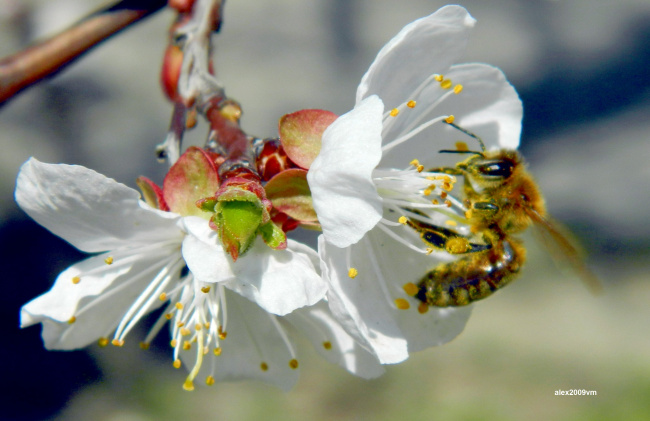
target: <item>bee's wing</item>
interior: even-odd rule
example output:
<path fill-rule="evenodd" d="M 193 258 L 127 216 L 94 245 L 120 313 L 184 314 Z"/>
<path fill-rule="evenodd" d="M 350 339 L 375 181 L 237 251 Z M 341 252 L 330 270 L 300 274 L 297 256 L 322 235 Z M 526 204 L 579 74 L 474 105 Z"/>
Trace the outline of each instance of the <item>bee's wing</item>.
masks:
<path fill-rule="evenodd" d="M 602 283 L 598 278 L 586 265 L 584 259 L 584 252 L 578 242 L 569 231 L 558 222 L 548 218 L 543 217 L 537 212 L 531 209 L 527 209 L 527 213 L 532 220 L 543 243 L 548 250 L 558 267 L 563 268 L 567 266 L 578 275 L 594 295 L 602 292 Z"/>

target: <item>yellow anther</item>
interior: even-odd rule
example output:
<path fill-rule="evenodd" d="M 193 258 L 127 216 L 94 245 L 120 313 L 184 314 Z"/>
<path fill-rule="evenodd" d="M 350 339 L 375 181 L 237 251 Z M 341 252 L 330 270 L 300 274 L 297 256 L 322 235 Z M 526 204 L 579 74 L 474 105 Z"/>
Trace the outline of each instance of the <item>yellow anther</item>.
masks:
<path fill-rule="evenodd" d="M 430 187 L 429 187 L 427 188 L 423 191 L 423 193 L 426 197 L 427 196 L 431 195 L 433 191 L 434 190 Z"/>
<path fill-rule="evenodd" d="M 289 362 L 289 367 L 293 369 L 297 369 L 299 364 L 298 365 L 298 361 L 295 359 L 291 359 Z"/>
<path fill-rule="evenodd" d="M 167 294 L 164 292 L 159 295 L 159 300 L 161 301 L 165 301 L 167 298 Z"/>
<path fill-rule="evenodd" d="M 210 375 L 206 377 L 206 385 L 210 386 L 214 385 L 215 381 L 214 377 Z"/>
<path fill-rule="evenodd" d="M 103 337 L 98 340 L 98 344 L 100 347 L 104 347 L 108 345 L 109 341 L 109 339 L 105 337 Z"/>
<path fill-rule="evenodd" d="M 426 251 L 426 255 L 430 255 L 434 250 L 433 248 L 427 248 Z"/>
<path fill-rule="evenodd" d="M 410 161 L 409 165 L 416 167 L 420 165 L 420 163 L 418 159 L 412 159 L 414 160 Z"/>
<path fill-rule="evenodd" d="M 266 362 L 262 362 L 260 365 L 260 369 L 263 371 L 267 371 L 268 369 L 269 368 L 267 363 Z"/>
<path fill-rule="evenodd" d="M 400 218 L 398 220 L 399 223 L 405 225 L 407 224 L 408 219 L 404 216 L 400 216 Z"/>
<path fill-rule="evenodd" d="M 411 100 L 409 101 L 408 101 L 406 105 L 410 108 L 414 108 L 416 105 L 417 104 L 416 101 L 412 100 Z"/>
<path fill-rule="evenodd" d="M 211 325 L 210 322 L 205 322 L 204 325 L 205 328 L 208 329 L 209 329 Z"/>
<path fill-rule="evenodd" d="M 329 350 L 332 348 L 332 345 L 330 341 L 326 341 L 322 344 L 324 348 L 324 349 Z"/>
<path fill-rule="evenodd" d="M 107 257 L 105 260 L 104 260 L 107 265 L 111 265 L 113 263 L 114 259 L 112 256 Z"/>
<path fill-rule="evenodd" d="M 399 110 L 397 108 L 393 108 L 390 112 L 390 116 L 392 117 L 396 117 L 399 113 Z"/>
<path fill-rule="evenodd" d="M 122 347 L 124 344 L 124 340 L 114 339 L 111 342 L 113 346 Z"/>
<path fill-rule="evenodd" d="M 183 350 L 190 350 L 191 348 L 191 343 L 188 341 L 184 341 L 183 346 L 182 345 Z"/>
<path fill-rule="evenodd" d="M 417 167 L 417 171 L 420 173 L 424 170 L 424 166 L 422 165 L 418 165 Z"/>
<path fill-rule="evenodd" d="M 192 391 L 194 390 L 194 386 L 193 381 L 188 378 L 189 379 L 186 379 L 183 385 L 183 389 L 187 391 Z"/>
<path fill-rule="evenodd" d="M 191 333 L 190 330 L 184 327 L 180 329 L 180 333 L 182 336 L 186 336 L 190 334 Z"/>
<path fill-rule="evenodd" d="M 140 348 L 144 350 L 148 350 L 150 346 L 150 344 L 145 342 L 140 342 Z"/>
<path fill-rule="evenodd" d="M 77 283 L 78 285 L 81 280 L 82 279 L 78 276 L 76 276 L 71 279 L 72 283 L 76 285 Z"/>
<path fill-rule="evenodd" d="M 446 222 L 445 220 L 445 224 L 446 224 L 450 226 L 456 226 L 459 224 L 455 221 L 453 220 L 447 220 Z"/>
<path fill-rule="evenodd" d="M 177 327 L 180 328 L 184 326 L 185 324 L 184 322 L 180 321 L 178 322 L 177 323 Z"/>
<path fill-rule="evenodd" d="M 449 124 L 453 123 L 455 121 L 455 117 L 454 115 L 450 115 L 444 119 L 445 122 Z"/>
<path fill-rule="evenodd" d="M 174 368 L 179 369 L 181 366 L 181 361 L 180 359 L 176 359 L 175 361 L 174 359 L 173 366 Z"/>
<path fill-rule="evenodd" d="M 176 339 L 172 339 L 170 342 L 170 346 L 173 348 L 175 348 L 177 345 L 177 341 Z"/>
<path fill-rule="evenodd" d="M 438 82 L 442 82 L 444 78 L 444 76 L 440 74 L 435 76 L 435 80 Z"/>
<path fill-rule="evenodd" d="M 195 326 L 195 330 L 198 331 L 200 331 L 202 329 L 202 325 L 199 323 L 198 322 Z"/>
<path fill-rule="evenodd" d="M 419 289 L 417 285 L 413 283 L 406 283 L 403 287 L 403 289 L 407 295 L 412 296 L 416 296 L 419 290 Z"/>
<path fill-rule="evenodd" d="M 467 143 L 461 141 L 457 141 L 455 144 L 456 150 L 461 151 L 468 151 L 469 149 Z"/>
<path fill-rule="evenodd" d="M 420 314 L 424 314 L 428 312 L 429 308 L 429 306 L 425 303 L 420 303 L 418 306 L 418 311 Z"/>
<path fill-rule="evenodd" d="M 440 82 L 441 88 L 446 89 L 447 89 L 451 88 L 452 84 L 452 81 L 449 79 L 445 79 Z"/>
<path fill-rule="evenodd" d="M 457 94 L 461 93 L 463 89 L 463 85 L 459 84 L 458 84 L 454 86 L 453 90 L 455 94 Z"/>
<path fill-rule="evenodd" d="M 394 301 L 396 308 L 402 310 L 406 310 L 410 308 L 410 306 L 409 302 L 405 299 L 401 298 L 398 298 L 394 300 Z"/>
<path fill-rule="evenodd" d="M 432 199 L 431 202 L 432 204 L 437 205 L 439 204 L 439 201 L 436 199 Z"/>
<path fill-rule="evenodd" d="M 440 191 L 439 197 L 443 199 L 447 198 L 448 194 L 446 191 L 442 191 L 441 193 Z M 444 189 L 444 184 L 443 187 Z"/>
<path fill-rule="evenodd" d="M 222 348 L 220 347 L 215 347 L 213 351 L 215 356 L 217 356 L 221 355 L 222 351 Z"/>
<path fill-rule="evenodd" d="M 183 304 L 179 302 L 178 301 L 175 305 L 175 306 L 178 310 L 182 310 L 183 308 Z"/>
<path fill-rule="evenodd" d="M 209 351 L 209 347 L 205 346 L 207 347 L 204 347 L 203 351 L 203 355 L 207 355 Z"/>
<path fill-rule="evenodd" d="M 452 202 L 449 200 L 445 200 L 445 202 L 444 202 L 446 206 L 450 208 L 451 206 L 452 208 Z"/>
<path fill-rule="evenodd" d="M 76 317 L 74 316 L 72 316 L 67 322 L 68 324 L 72 324 L 76 321 Z"/>
<path fill-rule="evenodd" d="M 358 270 L 355 268 L 350 268 L 348 272 L 348 276 L 353 279 L 358 275 Z"/>
<path fill-rule="evenodd" d="M 165 317 L 167 320 L 171 320 L 173 316 L 173 314 L 171 313 L 167 313 L 166 315 L 165 313 Z"/>
<path fill-rule="evenodd" d="M 204 293 L 209 293 L 210 289 L 211 289 L 210 286 L 205 286 L 201 288 L 201 291 Z"/>

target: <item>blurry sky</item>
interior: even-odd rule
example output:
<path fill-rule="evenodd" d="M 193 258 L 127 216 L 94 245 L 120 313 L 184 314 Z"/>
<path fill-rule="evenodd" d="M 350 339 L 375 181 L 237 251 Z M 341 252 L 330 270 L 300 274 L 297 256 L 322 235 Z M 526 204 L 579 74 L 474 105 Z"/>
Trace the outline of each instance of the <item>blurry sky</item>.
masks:
<path fill-rule="evenodd" d="M 17 310 L 25 301 L 45 291 L 58 272 L 81 256 L 28 220 L 12 201 L 15 178 L 21 164 L 33 155 L 42 161 L 82 164 L 131 186 L 142 173 L 160 182 L 165 168 L 154 160 L 153 147 L 164 139 L 171 110 L 158 85 L 159 68 L 173 14 L 165 10 L 99 47 L 55 78 L 26 91 L 0 110 L 0 260 L 8 271 L 2 311 L 12 346 L 1 348 L 5 363 L 0 372 L 14 390 L 0 399 L 0 419 L 35 420 L 58 415 L 59 419 L 85 419 L 89 410 L 97 420 L 143 420 L 213 414 L 209 401 L 214 394 L 228 419 L 255 419 L 254 398 L 278 419 L 324 419 L 335 415 L 345 419 L 382 419 L 407 413 L 418 419 L 417 407 L 432 404 L 447 414 L 467 418 L 518 419 L 519 410 L 545 408 L 557 419 L 606 419 L 617 398 L 650 393 L 650 382 L 636 379 L 636 375 L 650 378 L 650 353 L 647 310 L 650 228 L 647 222 L 650 144 L 650 2 L 644 0 L 475 0 L 462 3 L 478 21 L 464 60 L 485 62 L 501 67 L 521 95 L 525 111 L 522 150 L 546 196 L 550 211 L 575 231 L 591 255 L 594 268 L 608 282 L 605 297 L 592 298 L 578 282 L 550 269 L 548 257 L 532 244 L 528 273 L 506 291 L 478 305 L 466 331 L 450 345 L 418 354 L 405 364 L 389 368 L 388 376 L 373 382 L 358 381 L 315 361 L 293 392 L 286 394 L 255 384 L 218 385 L 189 397 L 180 388 L 180 377 L 167 360 L 147 359 L 140 353 L 125 349 L 53 354 L 42 350 L 38 329 L 17 330 Z M 408 22 L 431 13 L 445 3 L 428 0 L 228 0 L 222 32 L 216 39 L 215 65 L 228 94 L 242 103 L 244 130 L 262 137 L 275 135 L 279 116 L 303 108 L 323 108 L 342 114 L 353 106 L 357 83 L 381 46 Z M 0 55 L 5 55 L 59 30 L 107 2 L 96 0 L 0 0 Z M 600 396 L 560 399 L 551 396 L 555 388 L 601 388 Z M 649 409 L 637 401 L 626 403 L 631 419 Z M 463 392 L 480 404 L 475 411 L 463 403 Z M 410 400 L 419 393 L 429 397 L 427 404 Z M 202 141 L 206 127 L 197 128 L 194 141 Z M 240 413 L 227 405 L 230 401 L 246 406 Z M 398 396 L 391 406 L 377 396 Z M 143 378 L 142 367 L 152 368 L 151 377 Z M 129 388 L 146 389 L 134 397 Z M 27 392 L 37 383 L 38 396 Z M 345 383 L 349 395 L 338 390 Z"/>

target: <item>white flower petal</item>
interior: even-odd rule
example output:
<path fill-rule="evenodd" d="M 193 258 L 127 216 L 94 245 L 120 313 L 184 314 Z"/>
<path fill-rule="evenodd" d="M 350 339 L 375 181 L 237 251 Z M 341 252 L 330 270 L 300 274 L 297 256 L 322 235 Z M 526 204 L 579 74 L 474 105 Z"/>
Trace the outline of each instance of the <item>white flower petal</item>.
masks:
<path fill-rule="evenodd" d="M 307 177 L 312 194 L 313 203 L 327 241 L 339 247 L 343 247 L 356 242 L 382 218 L 381 200 L 372 180 L 372 172 L 381 158 L 381 139 L 383 104 L 377 96 L 371 96 L 359 104 L 350 112 L 340 117 L 326 129 L 323 135 L 321 151 L 310 167 Z"/>
<path fill-rule="evenodd" d="M 283 318 L 294 326 L 299 332 L 312 342 L 313 346 L 321 356 L 332 363 L 339 365 L 355 375 L 369 379 L 382 375 L 385 371 L 375 356 L 360 346 L 341 326 L 333 317 L 324 300 L 312 306 L 299 309 Z"/>
<path fill-rule="evenodd" d="M 126 246 L 149 244 L 174 238 L 180 239 L 181 231 L 175 226 L 178 215 L 154 210 L 139 200 L 140 195 L 137 191 L 82 166 L 42 163 L 31 157 L 21 168 L 18 178 L 15 196 L 20 207 L 39 224 L 67 241 L 80 250 L 87 252 L 100 252 Z"/>
<path fill-rule="evenodd" d="M 464 8 L 454 5 L 443 7 L 431 15 L 417 20 L 407 25 L 381 49 L 376 58 L 362 79 L 357 91 L 356 103 L 375 93 L 380 96 L 387 108 L 392 108 L 409 99 L 405 97 L 415 90 L 423 81 L 433 73 L 444 74 L 453 63 L 457 62 L 464 52 L 471 28 L 475 25 L 475 21 Z"/>
<path fill-rule="evenodd" d="M 360 275 L 353 279 L 348 276 L 348 271 L 346 250 L 334 247 L 326 242 L 322 235 L 319 239 L 319 253 L 321 257 L 323 278 L 328 282 L 330 288 L 327 295 L 330 308 L 334 316 L 346 330 L 351 335 L 364 347 L 376 356 L 382 364 L 389 364 L 398 363 L 408 358 L 407 344 L 393 315 L 395 311 L 387 300 L 376 277 L 377 273 L 373 268 L 366 249 L 359 245 L 355 245 L 348 249 Z"/>
<path fill-rule="evenodd" d="M 228 312 L 227 337 L 220 341 L 221 353 L 218 357 L 211 352 L 203 356 L 204 360 L 196 380 L 203 382 L 208 375 L 213 375 L 216 381 L 229 381 L 249 379 L 258 380 L 276 385 L 286 391 L 290 390 L 297 380 L 299 375 L 299 369 L 292 369 L 288 364 L 293 357 L 289 346 L 280 333 L 277 326 L 271 318 L 275 317 L 262 310 L 259 306 L 233 293 L 227 293 Z M 188 369 L 192 368 L 196 360 L 196 344 L 192 344 L 192 350 L 182 351 L 180 355 L 183 362 Z M 261 363 L 266 363 L 267 370 L 262 370 Z"/>
<path fill-rule="evenodd" d="M 435 80 L 427 86 L 418 97 L 412 98 L 418 102 L 416 108 L 403 110 L 396 118 L 389 131 L 384 134 L 384 144 L 423 123 L 440 116 L 454 115 L 456 124 L 480 137 L 488 150 L 496 148 L 516 148 L 519 141 L 523 111 L 522 104 L 514 88 L 499 69 L 485 64 L 473 63 L 453 66 L 445 76 L 450 78 L 454 84 L 461 84 L 463 88 L 462 92 L 456 95 L 449 90 L 443 90 Z M 480 151 L 478 141 L 441 122 L 432 125 L 403 144 L 386 152 L 382 157 L 379 167 L 393 167 L 402 168 L 415 157 L 427 168 L 433 167 L 454 166 L 462 157 L 452 154 L 442 154 L 437 151 L 444 149 L 454 149 L 458 140 L 464 141 L 470 149 Z M 444 94 L 448 96 L 433 108 L 430 107 Z"/>
<path fill-rule="evenodd" d="M 308 247 L 289 239 L 287 249 L 283 250 L 273 250 L 258 239 L 248 251 L 234 262 L 224 250 L 215 232 L 210 229 L 207 222 L 198 217 L 184 218 L 184 222 L 189 234 L 183 241 L 183 255 L 191 272 L 202 282 L 224 282 L 227 287 L 257 303 L 264 309 L 274 314 L 283 315 L 303 306 L 314 304 L 323 298 L 328 287 L 317 272 L 312 262 L 316 253 Z"/>
<path fill-rule="evenodd" d="M 74 349 L 83 347 L 113 331 L 127 310 L 152 280 L 156 274 L 173 263 L 174 251 L 167 247 L 150 254 L 135 254 L 131 251 L 113 252 L 91 257 L 68 268 L 58 276 L 52 289 L 23 306 L 21 310 L 21 328 L 39 323 L 43 324 L 42 336 L 47 349 Z M 113 262 L 110 266 L 104 261 L 109 256 L 113 258 Z M 68 323 L 74 315 L 74 323 Z"/>

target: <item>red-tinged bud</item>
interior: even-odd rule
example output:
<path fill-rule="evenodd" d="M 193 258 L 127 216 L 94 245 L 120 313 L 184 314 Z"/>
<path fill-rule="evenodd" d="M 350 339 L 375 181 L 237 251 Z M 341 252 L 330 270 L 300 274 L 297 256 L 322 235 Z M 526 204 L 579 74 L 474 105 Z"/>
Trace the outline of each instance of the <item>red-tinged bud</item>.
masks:
<path fill-rule="evenodd" d="M 183 53 L 179 46 L 173 45 L 169 45 L 166 50 L 164 55 L 161 73 L 161 84 L 164 92 L 169 99 L 173 102 L 180 102 L 181 100 L 178 90 L 178 82 L 181 70 L 183 58 Z"/>
<path fill-rule="evenodd" d="M 194 4 L 195 0 L 168 0 L 168 6 L 176 10 L 180 13 L 190 13 Z"/>
<path fill-rule="evenodd" d="M 280 172 L 292 168 L 296 168 L 298 167 L 287 155 L 278 139 L 265 139 L 264 144 L 256 159 L 256 165 L 260 176 L 263 181 L 267 181 Z"/>

